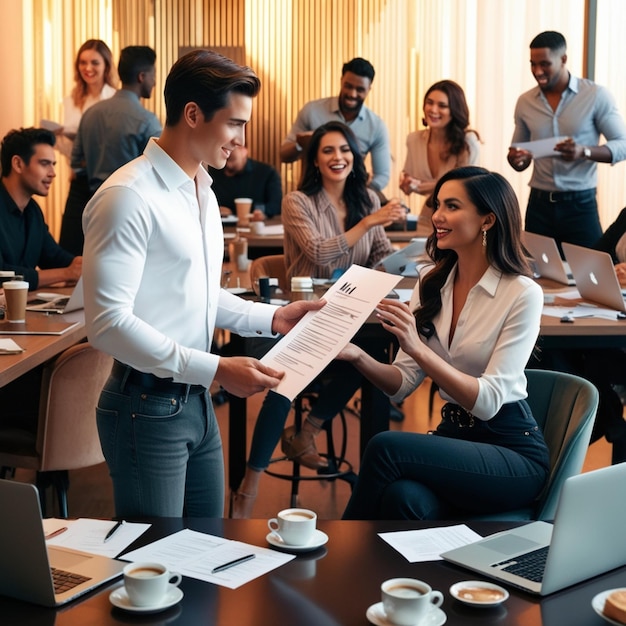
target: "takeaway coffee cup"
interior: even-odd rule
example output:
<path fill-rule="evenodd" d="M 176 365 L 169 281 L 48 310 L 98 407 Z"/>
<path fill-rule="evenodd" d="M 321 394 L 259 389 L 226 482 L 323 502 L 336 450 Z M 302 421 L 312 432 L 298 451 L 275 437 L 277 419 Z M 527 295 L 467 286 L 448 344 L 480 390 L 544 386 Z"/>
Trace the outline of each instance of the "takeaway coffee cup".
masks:
<path fill-rule="evenodd" d="M 294 546 L 302 546 L 307 544 L 311 539 L 315 530 L 317 517 L 316 513 L 310 510 L 297 508 L 284 509 L 278 513 L 276 518 L 273 518 L 268 521 L 268 526 L 274 536 L 286 544 Z"/>
<path fill-rule="evenodd" d="M 252 206 L 253 200 L 250 198 L 235 198 L 234 203 L 235 201 L 236 212 L 238 220 L 238 226 L 243 227 L 249 226 L 250 218 L 250 214 Z"/>
<path fill-rule="evenodd" d="M 6 310 L 5 314 L 7 321 L 15 323 L 24 323 L 26 315 L 26 307 L 29 283 L 21 280 L 11 280 L 3 283 L 4 295 L 5 293 Z"/>
<path fill-rule="evenodd" d="M 178 573 L 168 571 L 164 565 L 152 562 L 136 562 L 126 566 L 123 571 L 125 589 L 132 605 L 139 607 L 147 607 L 159 604 L 167 592 L 170 585 L 178 586 L 183 577 Z"/>
<path fill-rule="evenodd" d="M 420 624 L 434 607 L 439 607 L 443 601 L 443 596 L 441 592 L 435 591 L 425 582 L 410 578 L 394 578 L 383 582 L 381 586 L 381 594 L 384 612 L 389 621 L 398 626 L 416 626 Z"/>

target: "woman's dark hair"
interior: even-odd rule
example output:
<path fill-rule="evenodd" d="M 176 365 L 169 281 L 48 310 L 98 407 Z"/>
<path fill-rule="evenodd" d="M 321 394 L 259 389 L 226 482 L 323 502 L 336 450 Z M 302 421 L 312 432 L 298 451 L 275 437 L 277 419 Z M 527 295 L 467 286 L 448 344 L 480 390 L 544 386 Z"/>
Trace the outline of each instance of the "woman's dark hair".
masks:
<path fill-rule="evenodd" d="M 307 160 L 305 170 L 298 189 L 309 196 L 317 194 L 322 188 L 322 181 L 319 170 L 315 163 L 322 137 L 331 132 L 339 132 L 345 137 L 353 157 L 353 164 L 352 171 L 346 180 L 343 195 L 347 210 L 346 222 L 344 226 L 346 230 L 350 229 L 371 211 L 373 204 L 367 189 L 368 176 L 356 137 L 351 129 L 346 125 L 338 121 L 331 121 L 317 128 L 313 134 L 307 152 Z"/>
<path fill-rule="evenodd" d="M 438 205 L 438 197 L 441 187 L 448 181 L 457 180 L 462 183 L 470 200 L 475 205 L 479 215 L 488 215 L 492 212 L 496 218 L 494 225 L 487 232 L 487 240 L 486 253 L 488 262 L 503 274 L 526 275 L 530 276 L 531 272 L 521 240 L 522 222 L 518 200 L 511 186 L 502 175 L 479 167 L 469 166 L 454 169 L 442 176 L 436 184 L 433 194 L 436 212 Z M 426 249 L 435 266 L 420 282 L 420 300 L 422 304 L 415 312 L 418 331 L 423 335 L 429 337 L 434 332 L 432 321 L 441 309 L 441 290 L 457 260 L 457 254 L 454 250 L 438 248 L 436 235 L 434 231 L 427 240 Z"/>
<path fill-rule="evenodd" d="M 450 80 L 442 80 L 432 85 L 427 91 L 424 97 L 424 106 L 430 94 L 434 91 L 441 91 L 447 95 L 451 118 L 445 129 L 445 134 L 446 140 L 449 146 L 448 153 L 443 155 L 442 158 L 446 158 L 451 155 L 458 155 L 467 150 L 465 135 L 469 127 L 469 110 L 463 89 L 455 82 Z M 427 122 L 424 118 L 423 123 L 427 127 Z M 480 137 L 476 131 L 471 131 L 474 132 L 480 140 Z"/>
<path fill-rule="evenodd" d="M 80 57 L 83 52 L 89 50 L 95 50 L 103 59 L 105 66 L 103 77 L 104 83 L 114 88 L 117 79 L 113 65 L 113 56 L 111 51 L 105 42 L 99 39 L 89 39 L 83 43 L 76 54 L 74 66 L 75 72 L 75 86 L 72 91 L 72 98 L 76 106 L 82 109 L 82 107 L 88 94 L 87 85 L 81 75 L 79 65 Z"/>

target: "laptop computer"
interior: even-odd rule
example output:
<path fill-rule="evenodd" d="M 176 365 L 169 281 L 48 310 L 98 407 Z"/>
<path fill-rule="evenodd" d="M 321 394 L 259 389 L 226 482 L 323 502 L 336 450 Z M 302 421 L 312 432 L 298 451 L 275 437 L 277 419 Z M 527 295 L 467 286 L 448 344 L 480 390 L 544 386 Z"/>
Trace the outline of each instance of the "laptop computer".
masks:
<path fill-rule="evenodd" d="M 41 297 L 41 295 L 35 299 L 28 302 L 26 309 L 28 311 L 62 314 L 67 313 L 84 308 L 84 303 L 82 283 L 82 276 L 77 283 L 73 291 L 69 296 L 65 295 L 58 295 L 50 293 L 50 297 Z M 49 294 L 42 294 L 47 296 Z"/>
<path fill-rule="evenodd" d="M 626 311 L 626 306 L 613 263 L 611 256 L 607 253 L 563 242 L 562 247 L 574 275 L 578 291 L 583 299 L 617 311 Z"/>
<path fill-rule="evenodd" d="M 121 574 L 125 563 L 112 559 L 58 547 L 46 546 L 37 489 L 33 485 L 7 480 L 0 480 L 0 575 L 0 594 L 38 604 L 51 607 L 63 605 Z M 53 570 L 56 578 L 66 578 L 65 571 L 76 577 L 71 583 L 63 583 L 55 589 Z"/>
<path fill-rule="evenodd" d="M 546 595 L 626 564 L 626 543 L 623 539 L 626 522 L 626 462 L 571 477 L 565 481 L 560 496 L 554 523 L 539 521 L 489 536 L 479 541 L 441 554 L 443 559 L 536 594 Z M 542 575 L 520 572 L 528 555 L 533 556 L 544 555 L 545 563 Z"/>
<path fill-rule="evenodd" d="M 535 274 L 539 277 L 547 278 L 565 285 L 575 285 L 574 278 L 569 269 L 563 262 L 556 242 L 553 238 L 537 234 L 524 231 L 522 235 L 524 245 L 532 257 Z"/>
<path fill-rule="evenodd" d="M 426 238 L 414 238 L 407 246 L 390 254 L 381 260 L 378 264 L 383 266 L 386 272 L 401 275 L 409 268 L 411 264 L 416 265 L 417 258 L 425 254 Z"/>

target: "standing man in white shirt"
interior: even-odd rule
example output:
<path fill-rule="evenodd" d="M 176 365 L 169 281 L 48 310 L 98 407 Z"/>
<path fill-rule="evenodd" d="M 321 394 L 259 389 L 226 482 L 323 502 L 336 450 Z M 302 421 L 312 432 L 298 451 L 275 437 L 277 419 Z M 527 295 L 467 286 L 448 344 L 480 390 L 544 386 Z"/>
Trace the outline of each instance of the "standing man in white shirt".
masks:
<path fill-rule="evenodd" d="M 374 79 L 375 71 L 371 63 L 365 59 L 358 57 L 344 64 L 342 68 L 341 88 L 339 96 L 324 98 L 308 102 L 300 111 L 289 133 L 281 145 L 280 154 L 281 161 L 287 163 L 297 161 L 305 152 L 312 134 L 320 126 L 331 121 L 340 121 L 348 125 L 357 137 L 363 157 L 371 153 L 372 173 L 369 186 L 377 192 L 382 192 L 389 181 L 391 166 L 391 156 L 388 132 L 384 121 L 364 104 Z"/>
<path fill-rule="evenodd" d="M 159 139 L 151 139 L 143 155 L 114 172 L 104 183 L 87 206 L 83 218 L 86 254 L 84 264 L 85 309 L 89 339 L 94 346 L 113 355 L 115 362 L 98 404 L 97 417 L 101 442 L 113 482 L 116 516 L 223 516 L 224 474 L 221 438 L 207 389 L 214 380 L 233 394 L 243 397 L 277 386 L 283 374 L 249 357 L 221 357 L 209 352 L 216 325 L 244 335 L 269 335 L 288 332 L 306 311 L 322 307 L 322 303 L 298 302 L 282 308 L 245 301 L 221 289 L 223 238 L 219 207 L 211 186 L 212 180 L 201 163 L 222 169 L 232 149 L 244 144 L 244 130 L 261 83 L 253 71 L 217 54 L 198 49 L 181 57 L 173 66 L 165 83 L 166 125 Z"/>

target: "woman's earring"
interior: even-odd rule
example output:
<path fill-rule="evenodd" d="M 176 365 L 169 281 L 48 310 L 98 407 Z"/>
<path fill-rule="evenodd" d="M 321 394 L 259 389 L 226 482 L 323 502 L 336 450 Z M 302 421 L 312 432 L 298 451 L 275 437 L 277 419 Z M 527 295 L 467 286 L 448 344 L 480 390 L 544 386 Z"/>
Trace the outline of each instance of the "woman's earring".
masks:
<path fill-rule="evenodd" d="M 482 245 L 483 247 L 487 247 L 487 232 L 484 228 L 482 231 Z"/>
<path fill-rule="evenodd" d="M 315 167 L 314 172 L 314 180 L 315 182 L 319 182 L 320 178 L 320 172 L 319 167 Z"/>

